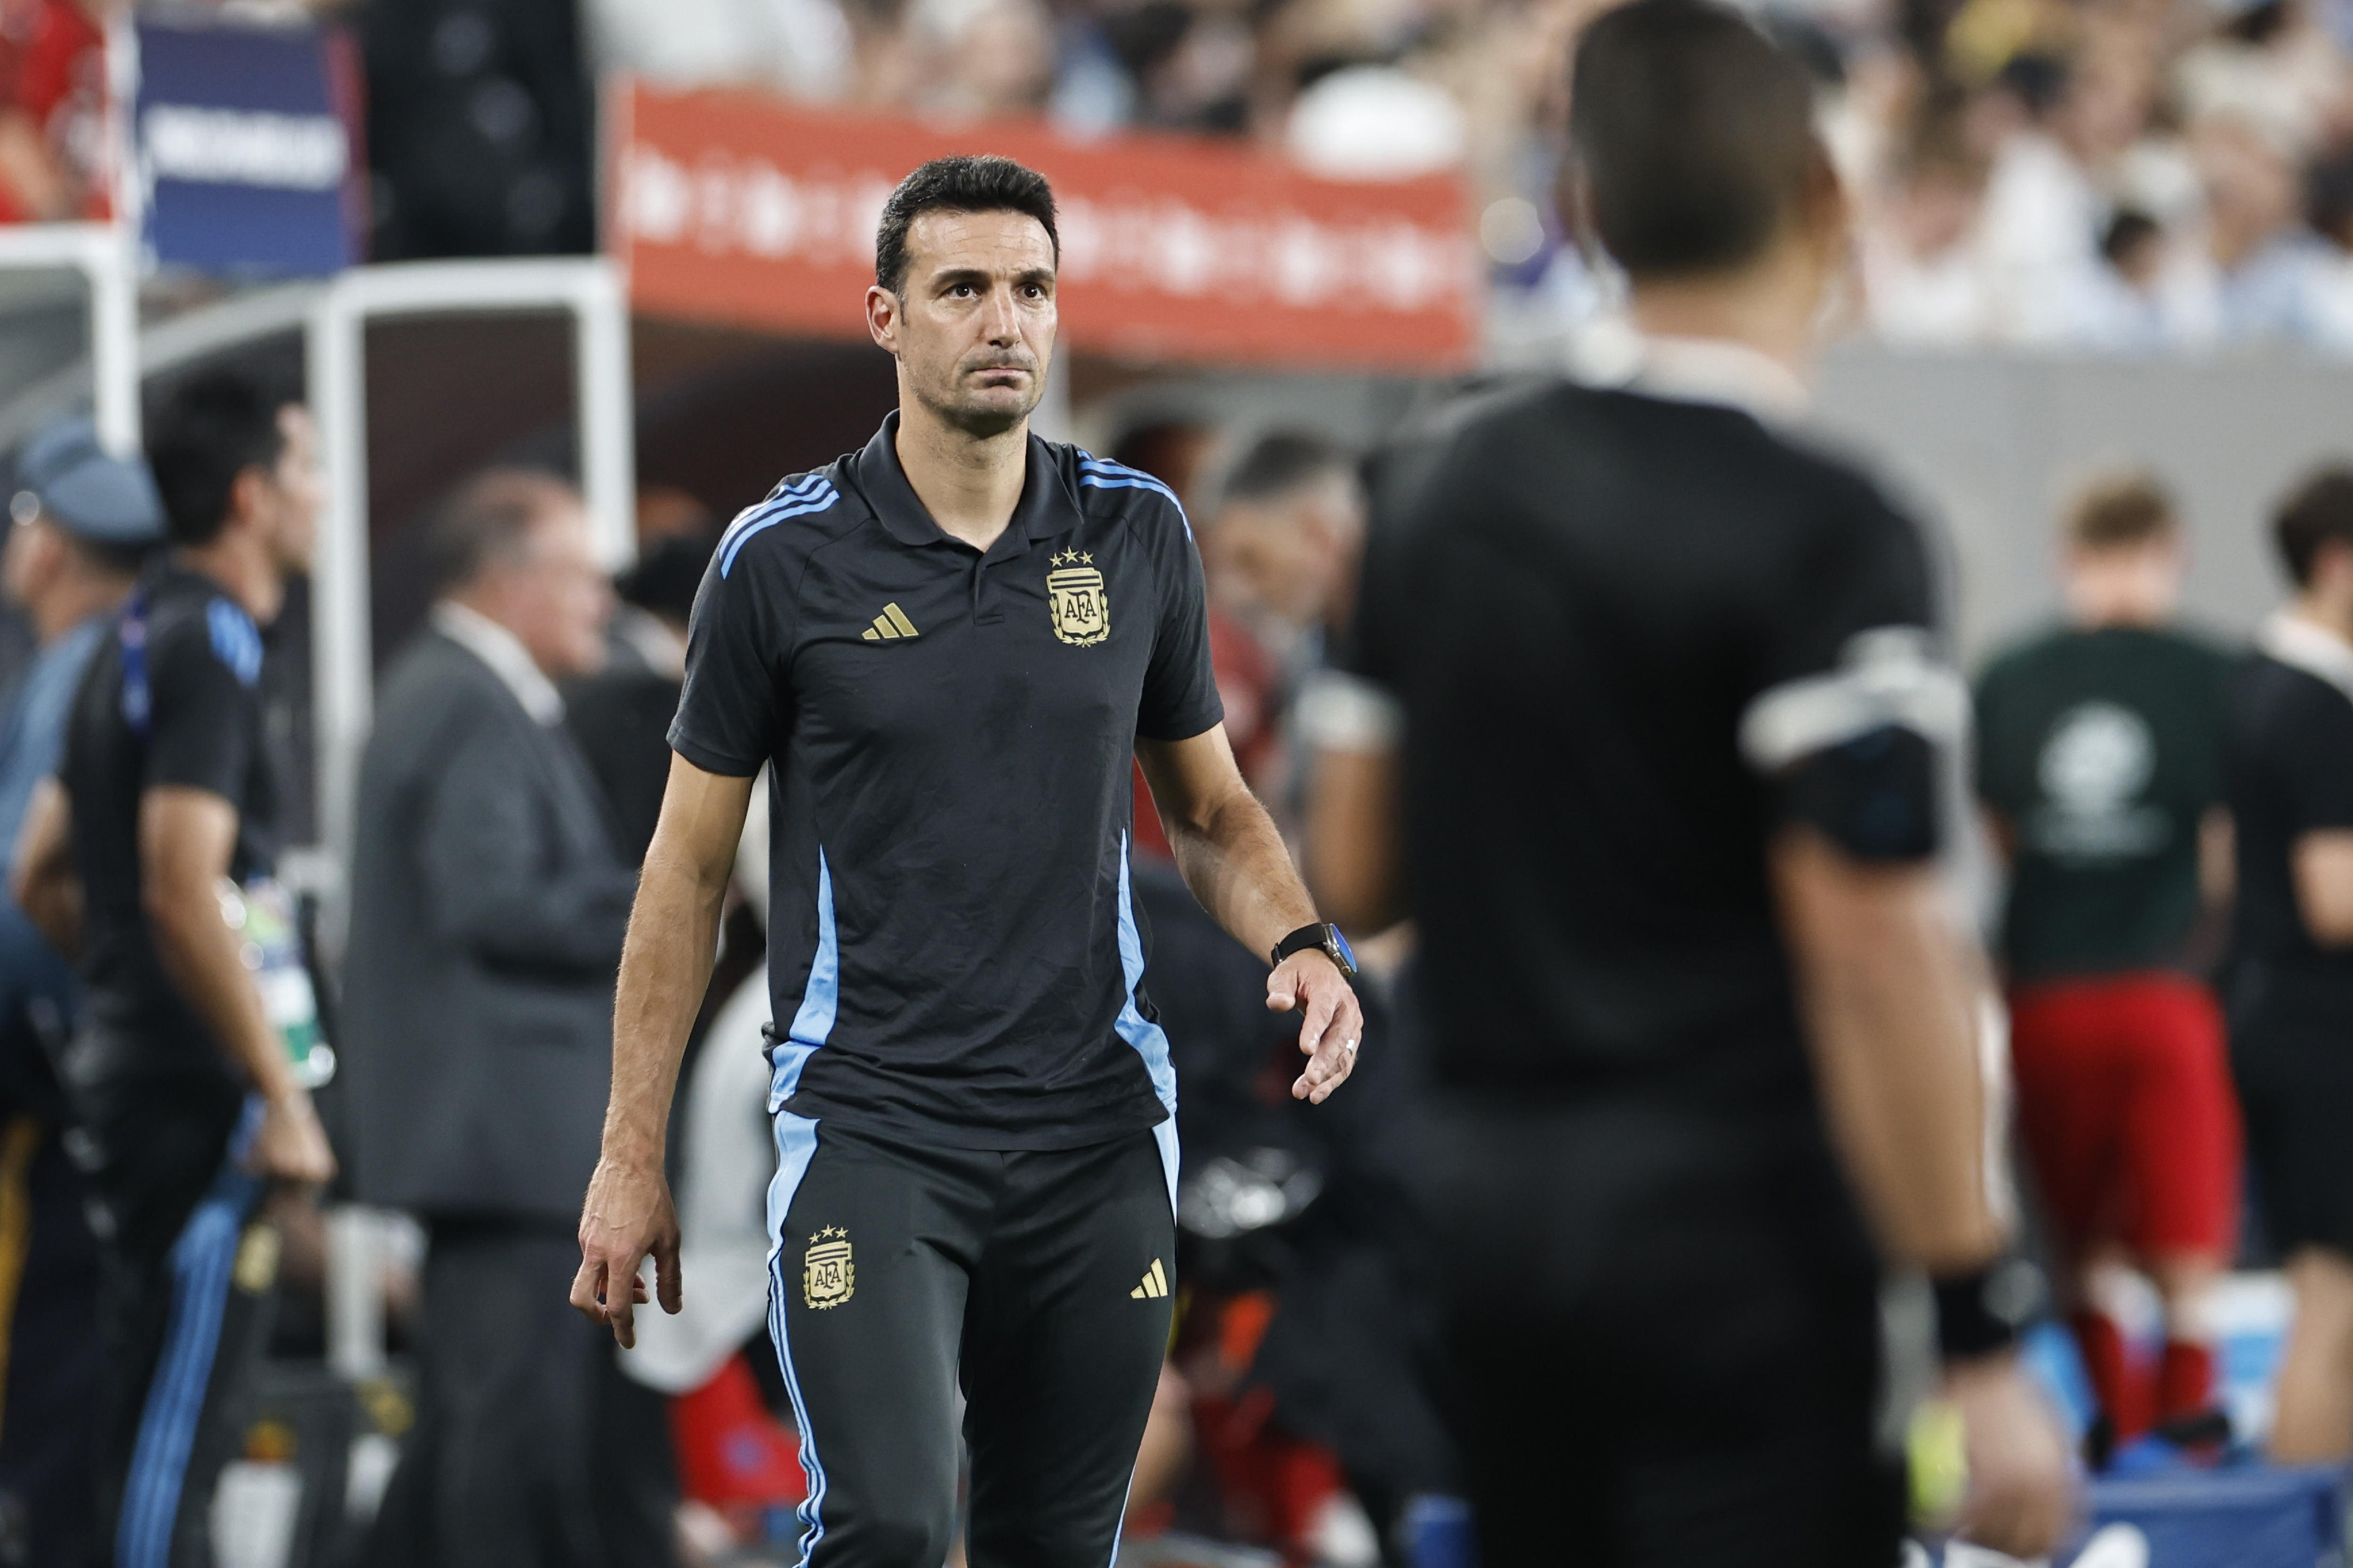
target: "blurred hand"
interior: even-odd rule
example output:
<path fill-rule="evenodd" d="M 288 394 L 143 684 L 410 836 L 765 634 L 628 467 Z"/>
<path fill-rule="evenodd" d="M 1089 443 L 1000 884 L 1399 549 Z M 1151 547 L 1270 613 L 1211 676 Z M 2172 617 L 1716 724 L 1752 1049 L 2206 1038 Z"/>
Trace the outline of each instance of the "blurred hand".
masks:
<path fill-rule="evenodd" d="M 248 1167 L 258 1175 L 293 1183 L 321 1184 L 332 1179 L 338 1166 L 308 1092 L 296 1087 L 266 1101 L 262 1120 L 247 1159 Z"/>
<path fill-rule="evenodd" d="M 578 1234 L 584 1260 L 570 1294 L 570 1303 L 595 1322 L 610 1327 L 618 1344 L 626 1350 L 635 1343 L 634 1308 L 650 1299 L 638 1272 L 648 1256 L 655 1259 L 659 1302 L 666 1313 L 681 1311 L 682 1288 L 679 1259 L 680 1230 L 667 1181 L 659 1163 L 617 1162 L 608 1155 L 599 1161 L 588 1188 Z"/>
<path fill-rule="evenodd" d="M 1269 974 L 1267 1006 L 1276 1012 L 1303 1011 L 1300 1048 L 1309 1058 L 1305 1069 L 1291 1088 L 1293 1096 L 1319 1105 L 1349 1077 L 1355 1064 L 1363 1028 L 1361 1005 L 1347 980 L 1327 954 L 1316 948 L 1293 953 Z"/>
<path fill-rule="evenodd" d="M 1961 1415 L 1968 1466 L 1968 1492 L 1957 1533 L 1969 1541 L 2023 1559 L 2045 1557 L 2055 1549 L 2073 1518 L 2075 1482 L 2068 1449 L 2052 1412 L 2011 1354 L 1957 1366 L 1947 1374 L 1946 1394 Z"/>

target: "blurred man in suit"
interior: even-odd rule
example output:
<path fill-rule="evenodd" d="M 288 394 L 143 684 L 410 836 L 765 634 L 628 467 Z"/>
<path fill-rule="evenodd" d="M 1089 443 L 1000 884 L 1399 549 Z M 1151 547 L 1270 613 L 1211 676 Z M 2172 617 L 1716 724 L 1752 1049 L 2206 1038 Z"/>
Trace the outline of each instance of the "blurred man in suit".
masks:
<path fill-rule="evenodd" d="M 576 1199 L 596 1160 L 609 1060 L 612 988 L 635 880 L 617 854 L 596 784 L 566 731 L 556 679 L 587 674 L 602 663 L 611 598 L 576 491 L 553 477 L 512 469 L 489 471 L 463 487 L 432 524 L 427 545 L 439 594 L 427 626 L 387 671 L 361 775 L 348 982 L 357 1184 L 363 1199 L 415 1211 L 428 1227 L 421 1425 L 374 1542 L 377 1562 L 587 1568 L 668 1562 L 667 1496 L 614 1442 L 649 1428 L 614 1403 L 643 1396 L 617 1373 L 609 1342 L 565 1309 Z"/>

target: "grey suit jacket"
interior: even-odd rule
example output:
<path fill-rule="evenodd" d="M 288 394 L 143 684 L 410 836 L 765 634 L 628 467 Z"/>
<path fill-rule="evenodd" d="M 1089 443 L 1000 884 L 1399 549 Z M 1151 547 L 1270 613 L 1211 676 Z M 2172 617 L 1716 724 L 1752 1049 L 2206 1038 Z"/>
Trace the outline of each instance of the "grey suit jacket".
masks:
<path fill-rule="evenodd" d="M 565 730 L 533 721 L 507 687 L 471 651 L 431 630 L 404 649 L 381 685 L 376 723 L 361 767 L 343 1016 L 356 1192 L 362 1201 L 434 1214 L 575 1220 L 596 1156 L 609 1072 L 613 984 L 636 879 L 618 860 L 596 788 Z"/>

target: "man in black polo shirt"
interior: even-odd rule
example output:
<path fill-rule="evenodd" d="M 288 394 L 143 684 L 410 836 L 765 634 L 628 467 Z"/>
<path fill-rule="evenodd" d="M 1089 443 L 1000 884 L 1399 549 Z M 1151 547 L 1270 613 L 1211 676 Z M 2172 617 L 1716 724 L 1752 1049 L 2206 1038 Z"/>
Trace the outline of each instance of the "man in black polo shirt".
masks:
<path fill-rule="evenodd" d="M 916 170 L 885 205 L 867 312 L 873 339 L 897 359 L 901 406 L 865 449 L 780 486 L 723 536 L 695 611 L 670 784 L 622 963 L 605 1152 L 586 1199 L 575 1303 L 629 1342 L 641 1260 L 654 1257 L 663 1306 L 678 1304 L 677 1226 L 661 1172 L 663 1131 L 679 1058 L 711 966 L 717 919 L 754 773 L 773 761 L 771 1101 L 781 1164 L 770 1194 L 772 1322 L 810 1477 L 802 1549 L 817 1568 L 935 1568 L 948 1552 L 956 1500 L 955 1391 L 962 1383 L 972 1469 L 967 1556 L 976 1568 L 1096 1568 L 1110 1556 L 1170 1322 L 1176 1150 L 1169 1049 L 1141 988 L 1145 952 L 1129 883 L 1130 755 L 1141 759 L 1187 882 L 1231 933 L 1271 960 L 1267 1005 L 1304 1014 L 1297 1096 L 1320 1102 L 1347 1076 L 1361 1024 L 1337 931 L 1319 924 L 1277 835 L 1233 767 L 1210 668 L 1200 570 L 1182 510 L 1157 479 L 1028 434 L 1054 341 L 1057 243 L 1046 183 L 1006 160 L 957 158 Z"/>
<path fill-rule="evenodd" d="M 2225 768 L 2236 843 L 2236 920 L 2226 996 L 2234 1060 L 2258 1195 L 2271 1239 L 2284 1256 L 2295 1302 L 2292 1329 L 2278 1373 L 2271 1453 L 2284 1463 L 2339 1462 L 2353 1450 L 2353 471 L 2339 468 L 2315 476 L 2280 508 L 2274 533 L 2295 595 L 2264 626 L 2232 686 Z"/>
<path fill-rule="evenodd" d="M 152 425 L 147 449 L 173 548 L 142 576 L 98 650 L 74 700 L 58 779 L 36 796 L 16 883 L 19 900 L 60 950 L 79 952 L 88 1005 L 62 1076 L 89 1147 L 85 1164 L 106 1253 L 111 1391 L 100 1436 L 100 1496 L 113 1519 L 113 1568 L 170 1568 L 210 1561 L 211 1482 L 234 1451 L 234 1396 L 266 1339 L 280 1239 L 255 1213 L 266 1182 L 318 1183 L 333 1175 L 334 1162 L 305 1088 L 309 986 L 273 872 L 280 797 L 262 704 L 263 626 L 278 614 L 289 576 L 307 565 L 321 495 L 307 411 L 240 376 L 207 374 L 176 390 Z"/>
<path fill-rule="evenodd" d="M 1428 1176 L 1438 1275 L 1447 1289 L 1468 1474 L 1487 1568 L 1541 1563 L 1886 1568 L 1905 1515 L 1894 1464 L 1874 1439 L 1881 1256 L 1936 1275 L 1949 1391 L 1967 1424 L 1974 1538 L 2029 1556 L 2046 1551 L 2066 1521 L 2063 1448 L 2009 1354 L 2017 1302 L 1999 1277 L 1969 953 L 1940 901 L 1936 759 L 1966 723 L 1966 692 L 1938 654 L 1922 542 L 1862 475 L 1792 437 L 1815 320 L 1846 256 L 1843 202 L 1811 122 L 1805 74 L 1734 12 L 1699 0 L 1637 0 L 1587 28 L 1573 69 L 1570 175 L 1562 195 L 1628 273 L 1646 358 L 1631 387 L 1599 392 L 1557 383 L 1493 395 L 1459 417 L 1373 530 L 1358 616 L 1357 670 L 1395 695 L 1405 722 L 1395 786 L 1439 1089 Z"/>

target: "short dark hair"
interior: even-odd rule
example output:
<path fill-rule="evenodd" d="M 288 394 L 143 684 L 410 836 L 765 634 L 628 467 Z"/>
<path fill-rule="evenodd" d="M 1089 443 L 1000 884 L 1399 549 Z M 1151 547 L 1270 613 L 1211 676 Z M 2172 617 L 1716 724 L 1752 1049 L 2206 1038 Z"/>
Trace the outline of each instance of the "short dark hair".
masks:
<path fill-rule="evenodd" d="M 964 156 L 938 157 L 921 165 L 903 179 L 884 204 L 876 240 L 876 283 L 894 295 L 902 291 L 909 264 L 907 236 L 914 219 L 929 211 L 977 212 L 1009 211 L 1029 215 L 1043 226 L 1059 267 L 1059 239 L 1054 196 L 1044 176 L 1004 156 Z"/>
<path fill-rule="evenodd" d="M 2169 493 L 2149 474 L 2133 471 L 2095 478 L 2076 493 L 2066 513 L 2064 527 L 2067 542 L 2082 550 L 2095 551 L 2137 546 L 2179 532 L 2178 514 Z"/>
<path fill-rule="evenodd" d="M 1334 472 L 1353 472 L 1356 458 L 1345 447 L 1321 436 L 1299 430 L 1277 430 L 1263 435 L 1248 448 L 1225 475 L 1220 498 L 1228 501 L 1264 500 L 1289 495 Z"/>
<path fill-rule="evenodd" d="M 2274 518 L 2274 531 L 2278 550 L 2294 583 L 2300 588 L 2308 586 L 2317 557 L 2324 545 L 2333 542 L 2353 546 L 2353 469 L 2335 466 L 2311 476 L 2282 503 Z"/>
<path fill-rule="evenodd" d="M 1812 122 L 1810 86 L 1804 69 L 1736 12 L 1711 0 L 1636 0 L 1602 16 L 1583 30 L 1571 68 L 1570 158 L 1567 166 L 1583 179 L 1582 216 L 1604 249 L 1632 276 L 1672 277 L 1729 271 L 1757 258 L 1810 193 L 1831 175 Z"/>
<path fill-rule="evenodd" d="M 202 546 L 216 539 L 227 523 L 235 481 L 248 468 L 271 469 L 281 459 L 286 443 L 279 415 L 297 399 L 290 390 L 268 379 L 238 370 L 216 370 L 198 374 L 170 390 L 148 418 L 144 445 L 148 462 L 164 509 L 167 538 L 174 545 Z"/>
<path fill-rule="evenodd" d="M 434 592 L 441 595 L 469 585 L 492 563 L 515 557 L 522 550 L 533 524 L 553 505 L 577 501 L 577 493 L 568 482 L 546 470 L 519 467 L 502 467 L 485 469 L 459 485 L 428 522 L 423 541 L 426 565 Z"/>

